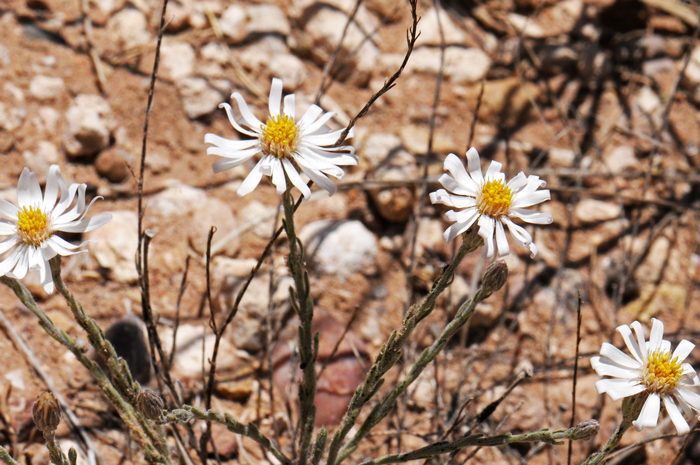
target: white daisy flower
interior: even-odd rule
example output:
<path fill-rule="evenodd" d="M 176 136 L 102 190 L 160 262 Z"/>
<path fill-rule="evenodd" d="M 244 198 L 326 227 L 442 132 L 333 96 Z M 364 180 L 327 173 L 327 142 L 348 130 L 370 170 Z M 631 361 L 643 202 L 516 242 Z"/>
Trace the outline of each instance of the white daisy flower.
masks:
<path fill-rule="evenodd" d="M 0 276 L 6 276 L 22 279 L 29 270 L 38 270 L 45 290 L 49 293 L 53 292 L 54 286 L 48 261 L 56 255 L 68 256 L 85 250 L 86 241 L 76 246 L 56 235 L 57 232 L 80 233 L 93 230 L 107 223 L 111 218 L 111 214 L 102 214 L 86 219 L 89 208 L 97 197 L 86 208 L 85 201 L 86 184 L 72 184 L 68 186 L 62 177 L 58 165 L 52 165 L 48 171 L 47 181 L 43 198 L 40 185 L 35 174 L 25 167 L 21 174 L 17 188 L 18 207 L 0 198 L 0 235 L 10 236 L 0 243 L 0 254 L 15 248 L 0 264 Z M 73 208 L 69 209 L 77 193 L 77 200 Z"/>
<path fill-rule="evenodd" d="M 343 130 L 332 131 L 325 125 L 335 114 L 331 112 L 323 114 L 323 109 L 312 104 L 300 119 L 296 120 L 294 94 L 285 96 L 283 113 L 281 114 L 282 80 L 273 78 L 269 98 L 269 115 L 265 124 L 255 117 L 240 94 L 236 92 L 230 96 L 238 103 L 242 118 L 240 125 L 234 116 L 230 105 L 224 102 L 218 106 L 226 110 L 229 120 L 236 130 L 253 138 L 246 140 L 229 140 L 210 133 L 205 135 L 204 142 L 214 145 L 207 148 L 207 154 L 226 157 L 215 162 L 212 167 L 215 173 L 238 166 L 257 154 L 262 152 L 262 157 L 243 182 L 237 192 L 239 196 L 247 195 L 258 185 L 263 175 L 269 176 L 279 195 L 287 190 L 285 174 L 307 199 L 311 193 L 305 181 L 300 177 L 301 172 L 331 195 L 336 191 L 336 186 L 326 175 L 341 179 L 345 173 L 340 166 L 357 165 L 358 159 L 352 146 L 333 147 Z M 354 136 L 351 130 L 347 137 Z"/>
<path fill-rule="evenodd" d="M 472 147 L 467 153 L 469 173 L 465 170 L 464 165 L 455 154 L 449 154 L 444 163 L 444 169 L 450 173 L 441 175 L 439 181 L 447 190 L 441 189 L 430 194 L 431 203 L 441 203 L 461 210 L 450 210 L 446 214 L 449 220 L 455 222 L 444 232 L 444 238 L 447 243 L 467 230 L 478 220 L 479 235 L 484 239 L 487 257 L 492 257 L 496 248 L 498 256 L 505 256 L 510 252 L 504 226 L 507 226 L 513 238 L 531 250 L 531 257 L 535 257 L 538 250 L 529 233 L 522 227 L 513 222 L 511 218 L 518 218 L 528 223 L 541 224 L 548 224 L 552 222 L 551 214 L 525 209 L 550 199 L 550 190 L 536 190 L 547 184 L 534 175 L 527 177 L 521 172 L 506 184 L 505 174 L 501 172 L 502 163 L 492 161 L 484 176 L 482 174 L 479 155 L 476 149 Z"/>
<path fill-rule="evenodd" d="M 652 327 L 649 342 L 645 341 L 643 329 L 640 323 L 636 321 L 630 325 L 637 335 L 635 339 L 629 326 L 624 325 L 617 327 L 633 357 L 629 356 L 609 343 L 603 343 L 600 352 L 601 356 L 591 357 L 591 365 L 600 376 L 611 376 L 595 382 L 599 393 L 606 393 L 614 400 L 636 395 L 646 391 L 648 396 L 637 419 L 632 423 L 639 429 L 656 426 L 662 402 L 677 430 L 678 434 L 686 434 L 690 428 L 684 416 L 693 416 L 692 409 L 700 413 L 700 395 L 687 388 L 691 386 L 700 386 L 700 380 L 692 366 L 683 362 L 696 345 L 683 339 L 672 353 L 670 341 L 663 340 L 663 322 L 652 318 Z"/>

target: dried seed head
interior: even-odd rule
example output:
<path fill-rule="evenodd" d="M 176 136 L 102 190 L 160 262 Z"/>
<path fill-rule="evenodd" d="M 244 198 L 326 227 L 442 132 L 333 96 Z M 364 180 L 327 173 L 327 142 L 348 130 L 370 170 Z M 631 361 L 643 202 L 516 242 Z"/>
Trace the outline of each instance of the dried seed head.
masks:
<path fill-rule="evenodd" d="M 581 440 L 587 440 L 593 438 L 597 434 L 600 429 L 600 425 L 599 422 L 593 419 L 589 419 L 582 422 L 573 428 L 574 439 Z"/>
<path fill-rule="evenodd" d="M 38 395 L 32 409 L 33 419 L 38 429 L 43 432 L 51 432 L 55 431 L 60 421 L 61 416 L 60 407 L 56 398 L 51 392 L 46 391 Z"/>
<path fill-rule="evenodd" d="M 496 261 L 489 266 L 484 274 L 482 288 L 487 298 L 489 296 L 494 292 L 498 291 L 506 282 L 508 275 L 508 267 L 504 261 Z"/>
<path fill-rule="evenodd" d="M 150 389 L 143 388 L 139 393 L 137 397 L 138 408 L 145 417 L 152 420 L 157 420 L 161 419 L 163 415 L 164 403 L 161 397 L 154 391 Z"/>

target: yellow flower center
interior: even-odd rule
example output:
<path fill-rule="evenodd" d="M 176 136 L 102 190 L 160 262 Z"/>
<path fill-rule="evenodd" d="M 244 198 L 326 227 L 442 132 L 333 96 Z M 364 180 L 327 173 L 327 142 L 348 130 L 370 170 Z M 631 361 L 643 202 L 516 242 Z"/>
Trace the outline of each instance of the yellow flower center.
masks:
<path fill-rule="evenodd" d="M 513 195 L 509 187 L 505 186 L 501 180 L 492 180 L 485 183 L 477 197 L 477 206 L 479 213 L 495 218 L 501 217 L 507 213 L 511 204 Z"/>
<path fill-rule="evenodd" d="M 26 244 L 33 246 L 38 247 L 53 234 L 49 226 L 49 217 L 38 208 L 30 207 L 23 207 L 18 213 L 18 219 L 17 224 L 18 234 L 21 240 Z"/>
<path fill-rule="evenodd" d="M 647 363 L 642 374 L 642 380 L 650 392 L 662 395 L 667 394 L 675 388 L 677 383 L 681 378 L 683 373 L 682 364 L 678 361 L 677 357 L 671 359 L 672 353 L 658 349 L 647 356 Z"/>
<path fill-rule="evenodd" d="M 299 133 L 298 128 L 293 118 L 287 115 L 279 115 L 268 119 L 266 125 L 261 125 L 262 133 L 260 139 L 262 147 L 263 153 L 273 155 L 279 159 L 287 158 L 291 158 L 292 154 L 297 151 L 299 140 Z"/>

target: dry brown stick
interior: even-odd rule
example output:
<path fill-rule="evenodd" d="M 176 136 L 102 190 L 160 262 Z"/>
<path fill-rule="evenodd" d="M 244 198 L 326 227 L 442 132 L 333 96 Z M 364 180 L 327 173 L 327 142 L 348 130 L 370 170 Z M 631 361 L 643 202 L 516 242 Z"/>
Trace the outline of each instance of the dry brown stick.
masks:
<path fill-rule="evenodd" d="M 15 329 L 4 313 L 0 308 L 0 321 L 6 329 L 13 342 L 22 352 L 28 361 L 47 387 L 55 396 L 62 408 L 73 430 L 77 432 L 87 449 L 87 453 L 83 451 L 93 465 L 96 458 L 101 464 L 105 463 L 95 448 L 90 438 L 87 434 L 80 421 L 71 408 L 67 401 L 56 387 L 51 376 L 44 369 L 41 363 L 24 341 L 22 337 Z"/>
<path fill-rule="evenodd" d="M 581 336 L 581 323 L 582 325 L 581 311 L 582 299 L 580 289 L 578 295 L 577 318 L 577 325 L 576 340 L 572 390 L 572 410 L 570 424 L 570 429 L 574 426 L 576 410 L 576 392 L 578 376 L 578 365 Z M 567 464 L 571 465 L 572 449 L 573 441 L 570 440 L 568 445 Z"/>

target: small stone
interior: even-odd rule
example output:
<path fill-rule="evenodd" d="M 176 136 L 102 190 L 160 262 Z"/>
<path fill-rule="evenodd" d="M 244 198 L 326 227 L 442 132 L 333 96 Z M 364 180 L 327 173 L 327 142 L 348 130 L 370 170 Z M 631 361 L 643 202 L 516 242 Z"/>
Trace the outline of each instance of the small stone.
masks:
<path fill-rule="evenodd" d="M 445 51 L 445 57 L 444 72 L 453 84 L 460 84 L 476 82 L 480 81 L 487 73 L 491 65 L 491 60 L 480 48 L 466 48 L 454 46 L 448 47 Z"/>
<path fill-rule="evenodd" d="M 15 130 L 20 127 L 26 114 L 26 110 L 21 107 L 7 108 L 4 103 L 0 101 L 0 129 L 3 129 L 9 132 Z"/>
<path fill-rule="evenodd" d="M 305 251 L 308 262 L 322 273 L 347 277 L 356 272 L 371 274 L 375 267 L 378 250 L 376 237 L 360 221 L 354 220 L 339 221 L 319 220 L 306 225 L 300 232 L 299 236 L 305 245 Z"/>
<path fill-rule="evenodd" d="M 442 9 L 438 11 L 436 8 L 431 8 L 428 12 L 422 15 L 420 23 L 420 29 L 421 33 L 416 42 L 416 46 L 428 45 L 439 46 L 442 42 L 441 33 L 445 44 L 463 44 L 466 39 L 466 33 L 457 26 L 448 12 Z"/>
<path fill-rule="evenodd" d="M 629 169 L 633 169 L 637 168 L 639 162 L 635 156 L 635 151 L 633 147 L 627 146 L 616 146 L 606 157 L 605 154 L 603 158 L 607 167 L 612 173 L 617 174 L 621 173 Z"/>
<path fill-rule="evenodd" d="M 236 42 L 242 41 L 246 34 L 245 21 L 246 23 L 246 11 L 242 6 L 236 5 L 231 5 L 223 12 L 219 21 L 219 27 L 224 35 Z"/>
<path fill-rule="evenodd" d="M 508 13 L 508 19 L 513 26 L 524 36 L 534 38 L 543 38 L 559 36 L 571 32 L 581 18 L 583 7 L 583 0 L 563 0 L 536 10 L 535 14 L 526 16 L 515 13 Z"/>
<path fill-rule="evenodd" d="M 274 54 L 268 65 L 268 69 L 271 76 L 280 78 L 283 82 L 284 90 L 291 92 L 298 88 L 305 81 L 307 74 L 303 61 L 291 54 Z"/>
<path fill-rule="evenodd" d="M 50 134 L 56 131 L 57 126 L 60 119 L 60 115 L 54 108 L 47 106 L 41 106 L 38 111 L 38 118 L 32 120 L 36 122 L 36 126 L 38 130 Z"/>
<path fill-rule="evenodd" d="M 130 172 L 128 167 L 128 163 L 132 158 L 130 154 L 121 148 L 113 147 L 100 153 L 96 158 L 94 162 L 95 168 L 100 177 L 107 179 L 111 183 L 119 184 L 130 176 Z"/>
<path fill-rule="evenodd" d="M 110 142 L 111 129 L 114 129 L 114 122 L 111 117 L 111 109 L 107 101 L 98 95 L 81 94 L 76 97 L 74 105 L 70 107 L 66 113 L 66 119 L 68 123 L 68 128 L 64 138 L 64 146 L 68 155 L 72 157 L 89 156 L 97 153 L 108 146 Z"/>
<path fill-rule="evenodd" d="M 255 34 L 278 34 L 284 36 L 291 34 L 291 27 L 284 13 L 278 6 L 270 4 L 259 4 L 247 6 L 246 10 L 248 22 L 246 27 L 248 35 Z"/>
<path fill-rule="evenodd" d="M 250 396 L 252 394 L 255 383 L 254 379 L 249 377 L 241 380 L 224 381 L 216 383 L 215 388 L 215 392 L 220 396 L 226 399 L 238 402 L 245 402 Z"/>
<path fill-rule="evenodd" d="M 24 100 L 24 92 L 17 86 L 10 82 L 6 82 L 3 86 L 3 91 L 14 99 L 16 103 L 22 103 Z"/>
<path fill-rule="evenodd" d="M 223 100 L 222 95 L 216 90 L 209 86 L 206 80 L 202 78 L 184 78 L 177 82 L 177 86 L 183 105 L 186 115 L 191 119 L 195 119 L 213 112 Z"/>
<path fill-rule="evenodd" d="M 37 148 L 34 152 L 27 150 L 22 153 L 22 156 L 25 166 L 35 173 L 40 184 L 45 184 L 47 177 L 47 171 L 51 165 L 59 163 L 60 159 L 60 155 L 58 149 L 53 143 L 46 141 L 41 141 L 37 144 Z"/>
<path fill-rule="evenodd" d="M 573 150 L 557 148 L 550 148 L 548 154 L 548 158 L 549 164 L 553 167 L 572 167 L 574 163 L 576 156 L 575 152 Z"/>
<path fill-rule="evenodd" d="M 621 208 L 618 204 L 601 201 L 593 199 L 584 199 L 578 202 L 574 210 L 575 217 L 583 224 L 597 223 L 598 222 L 607 221 L 619 218 L 621 214 Z"/>
<path fill-rule="evenodd" d="M 370 135 L 364 143 L 360 151 L 361 155 L 360 162 L 368 162 L 370 167 L 374 168 L 388 161 L 389 156 L 395 151 L 400 149 L 402 145 L 401 138 L 395 134 L 385 133 L 376 133 Z"/>
<path fill-rule="evenodd" d="M 683 78 L 683 82 L 689 87 L 693 88 L 699 84 L 700 84 L 700 46 L 696 46 L 691 54 L 690 59 L 684 73 Z"/>
<path fill-rule="evenodd" d="M 193 73 L 195 60 L 195 53 L 193 48 L 189 43 L 171 40 L 164 38 L 161 48 L 160 65 L 163 72 L 163 77 L 172 81 L 176 81 L 188 77 Z"/>
<path fill-rule="evenodd" d="M 137 230 L 138 218 L 135 211 L 112 211 L 112 220 L 105 225 L 93 231 L 86 233 L 86 239 L 91 241 L 88 246 L 90 251 L 95 257 L 101 267 L 109 271 L 111 277 L 118 282 L 125 283 L 135 283 L 138 278 L 134 258 L 138 245 L 138 235 Z"/>
<path fill-rule="evenodd" d="M 403 144 L 410 153 L 419 155 L 427 153 L 430 133 L 428 127 L 420 126 L 403 126 L 400 131 L 400 136 Z M 433 142 L 432 149 L 434 153 L 452 153 L 459 152 L 460 148 L 450 136 L 444 134 L 436 133 L 433 138 Z"/>
<path fill-rule="evenodd" d="M 168 219 L 180 215 L 188 215 L 207 200 L 206 192 L 204 190 L 186 185 L 177 183 L 152 197 L 148 202 L 147 207 L 151 213 L 163 219 Z"/>
<path fill-rule="evenodd" d="M 106 30 L 109 36 L 115 40 L 120 52 L 124 52 L 136 47 L 148 44 L 151 40 L 151 36 L 147 29 L 147 20 L 144 14 L 136 8 L 126 7 L 111 17 L 107 23 Z"/>
<path fill-rule="evenodd" d="M 661 100 L 651 88 L 646 86 L 640 90 L 636 100 L 635 104 L 643 113 L 650 114 L 657 109 L 661 107 Z"/>
<path fill-rule="evenodd" d="M 338 75 L 338 79 L 360 86 L 366 86 L 369 82 L 377 61 L 381 53 L 368 34 L 361 29 L 356 22 L 351 22 L 346 32 L 345 28 L 349 16 L 343 12 L 322 6 L 305 25 L 305 29 L 311 42 L 307 48 L 315 62 L 322 66 L 329 60 L 340 44 L 340 52 L 337 58 L 337 63 L 344 63 L 344 69 Z"/>
<path fill-rule="evenodd" d="M 414 201 L 414 195 L 413 190 L 408 187 L 400 187 L 396 188 L 375 190 L 370 191 L 371 197 L 378 211 L 382 217 L 389 222 L 400 223 L 407 221 L 413 211 Z"/>
<path fill-rule="evenodd" d="M 176 350 L 173 362 L 173 374 L 186 380 L 193 378 L 200 380 L 203 366 L 207 372 L 210 368 L 210 361 L 213 355 L 214 344 L 216 337 L 207 325 L 197 326 L 186 324 L 180 324 L 176 336 Z M 220 341 L 219 354 L 228 354 L 217 359 L 217 370 L 221 371 L 233 368 L 240 363 L 242 354 L 234 348 L 228 340 L 225 338 Z M 167 328 L 162 331 L 161 338 L 165 350 L 167 354 L 172 348 L 173 333 L 171 328 Z"/>
<path fill-rule="evenodd" d="M 52 77 L 41 75 L 36 75 L 31 79 L 29 91 L 31 95 L 41 101 L 50 100 L 54 99 L 60 96 L 65 89 L 65 85 L 63 79 L 59 77 Z"/>
<path fill-rule="evenodd" d="M 106 339 L 112 344 L 118 356 L 125 360 L 134 379 L 142 384 L 148 384 L 152 376 L 152 368 L 150 351 L 145 337 L 144 324 L 141 319 L 133 315 L 127 315 L 109 326 L 104 334 Z M 101 356 L 98 361 L 106 369 Z"/>
<path fill-rule="evenodd" d="M 203 256 L 206 252 L 208 236 L 210 230 L 212 226 L 216 227 L 217 231 L 213 238 L 213 242 L 220 238 L 237 227 L 237 223 L 231 210 L 228 204 L 216 198 L 208 198 L 203 202 L 190 214 L 190 226 L 187 232 L 188 241 L 197 253 Z M 224 250 L 228 253 L 235 253 L 236 248 L 228 247 Z"/>

